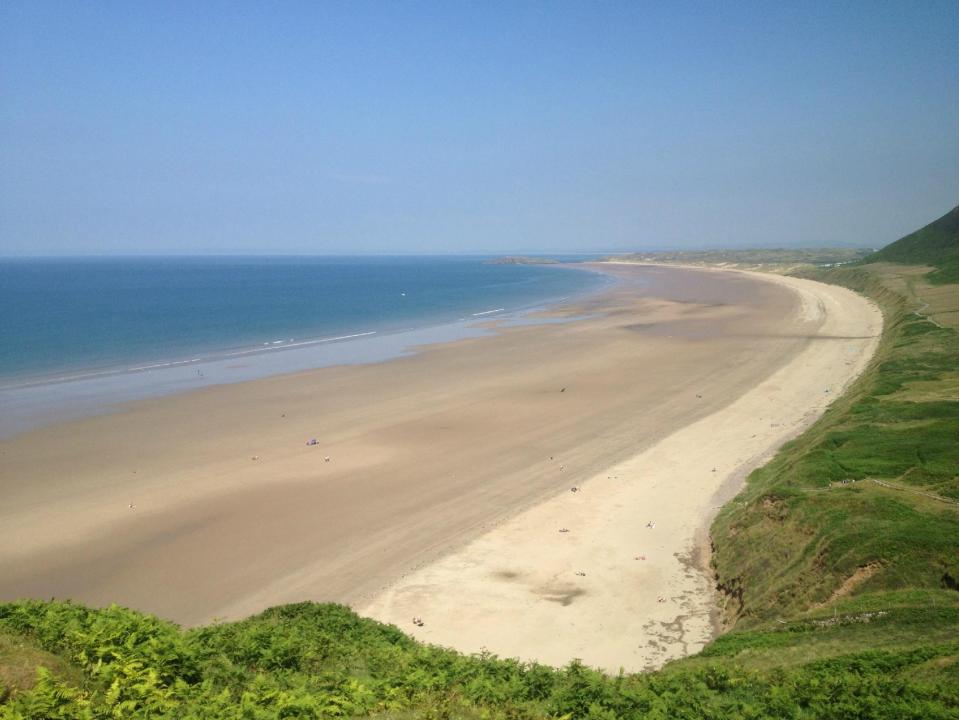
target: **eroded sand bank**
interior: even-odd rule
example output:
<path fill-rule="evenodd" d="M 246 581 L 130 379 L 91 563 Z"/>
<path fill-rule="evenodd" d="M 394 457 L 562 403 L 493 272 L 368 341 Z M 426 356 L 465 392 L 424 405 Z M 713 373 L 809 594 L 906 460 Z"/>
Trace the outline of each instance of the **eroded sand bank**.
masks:
<path fill-rule="evenodd" d="M 764 452 L 829 398 L 863 361 L 870 340 L 823 341 L 819 334 L 866 336 L 878 333 L 878 318 L 859 298 L 833 288 L 812 293 L 814 313 L 804 312 L 794 289 L 741 274 L 607 265 L 623 281 L 612 290 L 553 313 L 586 319 L 503 330 L 494 336 L 427 348 L 413 356 L 375 365 L 328 368 L 130 404 L 115 413 L 51 426 L 0 443 L 0 599 L 61 597 L 96 604 L 118 602 L 188 624 L 239 617 L 278 603 L 308 599 L 351 603 L 432 641 L 561 663 L 576 655 L 601 666 L 640 666 L 666 656 L 633 653 L 679 615 L 697 614 L 676 598 L 705 581 L 679 562 L 724 476 Z M 758 437 L 714 419 L 762 381 L 769 392 L 742 411 L 749 421 L 763 407 Z M 822 378 L 804 385 L 791 373 L 822 358 Z M 697 640 L 694 624 L 682 625 L 690 650 Z M 428 622 L 421 630 L 409 624 L 414 613 Z M 677 430 L 703 439 L 676 441 Z M 701 473 L 695 458 L 718 471 Z"/>
<path fill-rule="evenodd" d="M 869 301 L 843 288 L 778 276 L 764 276 L 760 279 L 796 293 L 800 301 L 793 314 L 783 318 L 781 332 L 808 335 L 809 343 L 785 365 L 726 406 L 682 428 L 648 448 L 515 517 L 460 550 L 400 580 L 359 612 L 398 625 L 422 640 L 473 653 L 485 649 L 497 654 L 561 665 L 574 657 L 610 671 L 656 668 L 668 660 L 697 651 L 713 636 L 712 612 L 716 606 L 711 581 L 698 556 L 704 532 L 719 506 L 733 495 L 748 471 L 764 463 L 778 447 L 812 423 L 862 370 L 872 354 L 881 331 L 882 315 Z M 717 382 L 696 388 L 703 393 L 722 391 Z M 424 626 L 410 624 L 413 616 L 423 619 Z M 658 411 L 654 408 L 636 408 L 639 413 Z"/>

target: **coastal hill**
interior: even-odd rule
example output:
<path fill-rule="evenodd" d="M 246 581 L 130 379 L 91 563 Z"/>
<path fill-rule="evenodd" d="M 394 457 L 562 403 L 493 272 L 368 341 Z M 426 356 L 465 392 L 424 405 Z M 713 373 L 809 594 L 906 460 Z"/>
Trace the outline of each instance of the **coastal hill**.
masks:
<path fill-rule="evenodd" d="M 123 608 L 90 609 L 76 604 L 36 600 L 0 604 L 0 716 L 3 720 L 53 718 L 527 718 L 904 718 L 959 718 L 959 397 L 959 331 L 949 324 L 959 293 L 954 277 L 956 209 L 946 216 L 861 262 L 829 267 L 802 267 L 802 276 L 855 289 L 877 302 L 885 317 L 884 333 L 870 367 L 819 421 L 748 478 L 742 493 L 724 506 L 711 529 L 713 567 L 722 602 L 719 619 L 725 631 L 697 655 L 678 660 L 656 672 L 609 676 L 574 661 L 561 669 L 422 645 L 394 627 L 361 618 L 342 606 L 306 603 L 277 607 L 245 620 L 184 630 L 171 623 Z M 912 263 L 939 268 L 928 277 Z M 503 617 L 503 623 L 523 623 L 523 618 Z"/>
<path fill-rule="evenodd" d="M 938 269 L 927 277 L 933 283 L 948 283 L 959 282 L 959 205 L 933 222 L 877 251 L 862 261 L 866 263 L 877 262 L 889 262 L 912 265 L 930 265 Z"/>

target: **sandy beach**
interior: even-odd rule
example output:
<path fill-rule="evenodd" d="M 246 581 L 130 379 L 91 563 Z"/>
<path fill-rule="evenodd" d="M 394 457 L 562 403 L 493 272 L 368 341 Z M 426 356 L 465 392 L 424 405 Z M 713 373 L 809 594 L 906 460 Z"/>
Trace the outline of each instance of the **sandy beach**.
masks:
<path fill-rule="evenodd" d="M 695 564 L 703 529 L 746 471 L 813 420 L 866 364 L 882 324 L 878 310 L 850 291 L 803 281 L 730 272 L 610 264 L 594 268 L 620 278 L 615 288 L 549 312 L 551 322 L 503 329 L 490 336 L 423 348 L 414 355 L 374 365 L 333 367 L 133 403 L 110 414 L 54 425 L 0 441 L 0 599 L 60 597 L 96 604 L 122 603 L 186 624 L 241 617 L 279 603 L 303 600 L 344 602 L 430 642 L 562 664 L 574 656 L 607 669 L 649 667 L 699 647 L 710 634 L 710 580 Z"/>
<path fill-rule="evenodd" d="M 749 471 L 765 463 L 780 446 L 809 426 L 865 367 L 875 348 L 883 319 L 878 308 L 845 288 L 765 274 L 760 280 L 794 291 L 801 302 L 782 326 L 807 334 L 808 341 L 795 357 L 726 406 L 683 427 L 662 440 L 519 515 L 447 557 L 404 578 L 359 611 L 386 622 L 402 624 L 415 615 L 425 624 L 408 628 L 417 638 L 469 652 L 490 651 L 499 655 L 562 665 L 574 657 L 612 672 L 650 669 L 699 650 L 716 634 L 715 597 L 708 568 L 708 526 L 720 506 L 735 495 Z"/>

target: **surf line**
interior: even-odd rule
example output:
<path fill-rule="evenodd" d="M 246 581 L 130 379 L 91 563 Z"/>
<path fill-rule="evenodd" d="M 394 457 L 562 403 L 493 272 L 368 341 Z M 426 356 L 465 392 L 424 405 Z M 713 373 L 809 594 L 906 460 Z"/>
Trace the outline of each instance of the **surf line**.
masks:
<path fill-rule="evenodd" d="M 257 353 L 275 350 L 282 350 L 290 348 L 331 342 L 373 335 L 377 332 L 375 331 L 366 332 L 334 337 L 290 343 L 278 346 L 272 344 L 269 346 L 238 351 L 226 354 L 227 357 Z"/>
<path fill-rule="evenodd" d="M 497 309 L 481 312 L 472 314 L 473 317 L 476 317 L 504 311 L 505 308 L 501 308 Z"/>
<path fill-rule="evenodd" d="M 94 372 L 78 373 L 70 375 L 55 375 L 50 377 L 27 380 L 21 384 L 0 384 L 0 391 L 15 390 L 45 385 L 56 384 L 78 380 L 86 380 L 99 377 L 120 375 L 124 373 L 136 372 L 185 364 L 200 362 L 203 358 L 194 358 L 187 360 L 171 361 L 132 367 L 119 367 Z"/>
<path fill-rule="evenodd" d="M 150 365 L 131 367 L 126 370 L 128 372 L 134 372 L 164 367 L 168 367 L 185 364 L 193 363 L 201 361 L 201 358 L 192 358 L 194 359 L 173 361 L 158 363 Z"/>

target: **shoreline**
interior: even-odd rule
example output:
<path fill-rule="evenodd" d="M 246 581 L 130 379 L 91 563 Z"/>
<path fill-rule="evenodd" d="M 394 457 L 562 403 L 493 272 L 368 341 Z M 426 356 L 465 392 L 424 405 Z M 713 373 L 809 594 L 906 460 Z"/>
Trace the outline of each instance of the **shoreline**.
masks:
<path fill-rule="evenodd" d="M 736 272 L 789 288 L 801 297 L 800 316 L 815 323 L 818 338 L 846 337 L 847 348 L 823 351 L 813 343 L 794 359 L 722 409 L 683 428 L 663 440 L 565 492 L 523 512 L 458 551 L 399 580 L 373 600 L 356 608 L 360 614 L 397 625 L 421 640 L 465 652 L 485 652 L 561 666 L 574 657 L 609 672 L 649 670 L 697 651 L 722 631 L 710 563 L 709 527 L 721 507 L 740 491 L 749 472 L 769 461 L 782 445 L 805 431 L 869 364 L 882 330 L 882 314 L 872 302 L 846 289 L 778 275 L 716 269 L 709 272 Z M 672 533 L 665 543 L 652 537 L 667 523 Z M 676 494 L 696 493 L 698 500 L 676 503 Z M 650 518 L 646 524 L 632 513 L 641 507 Z M 408 624 L 411 613 L 425 622 L 422 626 Z M 523 617 L 522 628 L 501 619 Z M 863 331 L 863 337 L 851 341 L 845 333 Z M 686 481 L 679 491 L 676 476 Z M 814 385 L 828 384 L 816 394 Z"/>
<path fill-rule="evenodd" d="M 185 393 L 219 385 L 236 384 L 330 367 L 386 362 L 418 352 L 418 348 L 490 335 L 489 321 L 497 320 L 508 326 L 540 313 L 546 313 L 565 302 L 576 302 L 608 289 L 608 281 L 561 297 L 547 297 L 530 304 L 479 311 L 454 321 L 438 321 L 434 317 L 424 324 L 406 328 L 387 327 L 322 337 L 273 342 L 255 346 L 233 347 L 194 353 L 182 358 L 143 360 L 114 366 L 84 369 L 48 375 L 0 379 L 0 402 L 7 410 L 0 419 L 0 440 L 62 422 L 119 411 L 127 403 Z M 573 263 L 554 266 L 581 272 L 597 272 L 583 265 Z"/>
<path fill-rule="evenodd" d="M 421 348 L 418 353 L 380 364 L 328 368 L 132 403 L 115 413 L 57 425 L 0 442 L 5 470 L 0 477 L 7 502 L 0 512 L 0 598 L 65 596 L 95 605 L 119 602 L 189 625 L 249 615 L 271 605 L 307 599 L 362 604 L 399 578 L 453 552 L 570 486 L 578 484 L 723 407 L 794 357 L 809 340 L 781 332 L 783 316 L 792 315 L 796 300 L 790 292 L 750 278 L 681 270 L 602 266 L 622 280 L 610 290 L 544 314 L 544 323 L 503 328 L 483 337 Z M 310 437 L 319 437 L 318 448 L 305 445 Z"/>

